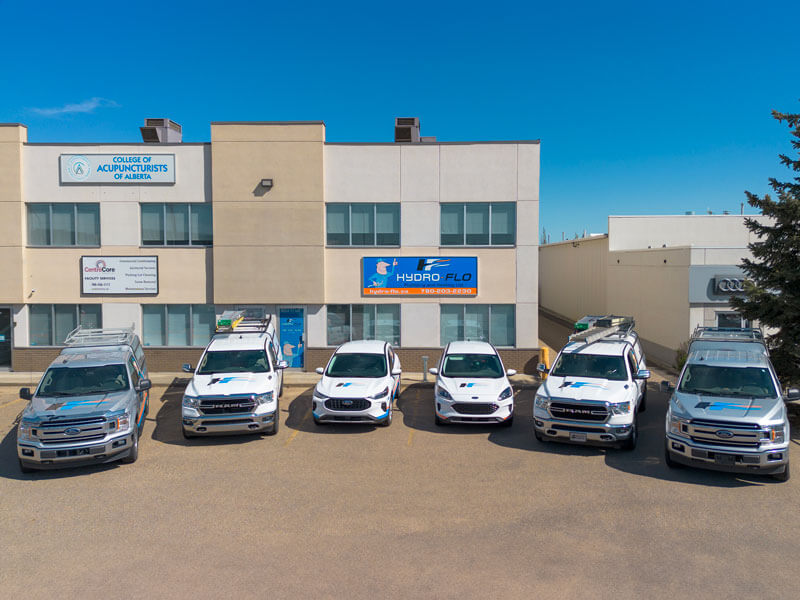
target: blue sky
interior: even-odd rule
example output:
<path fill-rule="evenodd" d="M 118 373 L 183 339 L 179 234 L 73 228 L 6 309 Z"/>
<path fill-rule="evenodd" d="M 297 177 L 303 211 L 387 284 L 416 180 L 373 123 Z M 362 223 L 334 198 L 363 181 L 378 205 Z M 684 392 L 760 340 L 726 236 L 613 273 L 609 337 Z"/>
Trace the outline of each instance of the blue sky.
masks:
<path fill-rule="evenodd" d="M 541 139 L 541 223 L 555 240 L 578 233 L 606 231 L 608 214 L 650 214 L 739 210 L 745 190 L 763 193 L 769 176 L 788 177 L 776 154 L 790 151 L 788 130 L 770 117 L 771 108 L 800 113 L 800 2 L 575 2 L 567 3 L 363 2 L 247 3 L 233 2 L 25 2 L 0 0 L 2 68 L 0 72 L 0 122 L 24 122 L 31 142 L 138 141 L 143 118 L 168 116 L 183 124 L 185 141 L 208 141 L 210 120 L 325 120 L 328 141 L 390 141 L 395 116 L 420 116 L 423 135 L 435 135 L 443 141 Z"/>

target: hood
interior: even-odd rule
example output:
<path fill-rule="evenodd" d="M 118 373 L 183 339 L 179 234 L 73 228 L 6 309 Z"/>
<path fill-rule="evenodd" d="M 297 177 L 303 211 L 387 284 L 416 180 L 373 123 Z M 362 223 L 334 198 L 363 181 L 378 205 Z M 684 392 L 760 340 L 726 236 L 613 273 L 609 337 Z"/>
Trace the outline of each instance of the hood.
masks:
<path fill-rule="evenodd" d="M 628 381 L 607 380 L 595 378 L 588 378 L 572 376 L 561 377 L 549 376 L 542 386 L 543 391 L 551 398 L 558 398 L 576 400 L 620 402 L 629 401 L 636 391 L 636 385 Z"/>
<path fill-rule="evenodd" d="M 45 397 L 35 396 L 25 411 L 24 416 L 28 418 L 34 417 L 42 419 L 62 418 L 66 419 L 75 418 L 83 418 L 103 416 L 110 412 L 120 411 L 129 406 L 133 391 L 128 389 L 118 392 L 77 396 L 57 397 Z"/>
<path fill-rule="evenodd" d="M 453 378 L 439 377 L 438 381 L 438 385 L 446 390 L 452 396 L 454 400 L 496 400 L 501 392 L 510 385 L 506 377 L 494 378 Z"/>
<path fill-rule="evenodd" d="M 756 422 L 782 420 L 784 407 L 783 400 L 779 398 L 753 398 L 708 396 L 675 392 L 670 402 L 677 405 L 676 414 L 694 419 L 716 420 L 732 422 L 738 421 L 751 423 Z"/>
<path fill-rule="evenodd" d="M 378 378 L 344 378 L 323 376 L 317 386 L 317 390 L 321 393 L 329 397 L 338 398 L 365 398 L 376 394 L 380 392 L 388 386 L 391 389 L 393 382 L 389 376 Z"/>
<path fill-rule="evenodd" d="M 221 396 L 259 394 L 274 391 L 276 380 L 275 374 L 270 372 L 262 373 L 217 373 L 206 375 L 195 375 L 184 393 L 191 396 Z"/>

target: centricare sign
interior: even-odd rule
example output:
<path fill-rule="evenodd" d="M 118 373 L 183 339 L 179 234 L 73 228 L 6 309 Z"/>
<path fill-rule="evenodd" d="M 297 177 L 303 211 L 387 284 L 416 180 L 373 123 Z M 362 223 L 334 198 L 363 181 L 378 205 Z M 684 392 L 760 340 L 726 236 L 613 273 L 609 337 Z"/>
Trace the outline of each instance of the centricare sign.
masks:
<path fill-rule="evenodd" d="M 82 288 L 82 294 L 112 295 L 117 294 L 139 295 L 158 294 L 158 256 L 82 256 L 80 264 Z"/>
<path fill-rule="evenodd" d="M 175 184 L 175 154 L 61 154 L 60 159 L 60 182 L 67 184 Z"/>
<path fill-rule="evenodd" d="M 380 257 L 362 257 L 362 289 L 364 295 L 415 296 L 430 296 L 453 295 L 465 296 L 477 294 L 477 257 L 404 257 L 382 256 Z"/>

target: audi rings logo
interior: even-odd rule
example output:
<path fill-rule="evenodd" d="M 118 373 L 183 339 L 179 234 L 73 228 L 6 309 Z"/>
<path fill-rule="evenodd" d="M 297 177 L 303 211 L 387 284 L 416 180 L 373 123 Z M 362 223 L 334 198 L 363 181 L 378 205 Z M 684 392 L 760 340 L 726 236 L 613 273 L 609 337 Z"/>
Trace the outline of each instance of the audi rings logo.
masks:
<path fill-rule="evenodd" d="M 745 278 L 725 276 L 718 276 L 715 278 L 716 284 L 716 291 L 719 293 L 739 293 L 744 292 L 746 279 Z"/>

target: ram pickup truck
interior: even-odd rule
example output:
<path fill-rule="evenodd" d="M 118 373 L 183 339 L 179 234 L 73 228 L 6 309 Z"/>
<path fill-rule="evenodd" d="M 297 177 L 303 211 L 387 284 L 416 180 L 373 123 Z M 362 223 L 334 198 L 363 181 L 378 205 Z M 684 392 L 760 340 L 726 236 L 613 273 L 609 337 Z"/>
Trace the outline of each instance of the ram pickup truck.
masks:
<path fill-rule="evenodd" d="M 48 368 L 33 393 L 27 387 L 20 390 L 20 397 L 29 401 L 21 416 L 17 431 L 17 450 L 21 472 L 110 462 L 118 459 L 130 464 L 138 459 L 139 440 L 148 410 L 150 382 L 143 351 L 138 336 L 129 329 L 83 329 L 79 327 L 67 336 L 64 349 Z"/>

